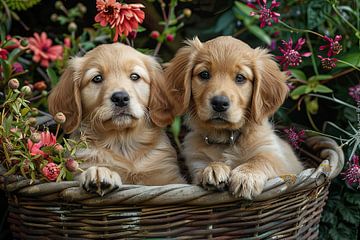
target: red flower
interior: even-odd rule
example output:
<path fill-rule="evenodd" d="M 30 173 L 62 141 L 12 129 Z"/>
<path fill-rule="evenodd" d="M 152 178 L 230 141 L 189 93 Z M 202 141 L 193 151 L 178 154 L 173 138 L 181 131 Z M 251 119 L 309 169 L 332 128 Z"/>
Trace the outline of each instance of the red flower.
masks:
<path fill-rule="evenodd" d="M 360 170 L 359 161 L 359 157 L 358 155 L 354 155 L 352 158 L 352 164 L 351 162 L 347 170 L 343 173 L 341 174 L 343 175 L 345 180 L 349 185 L 356 184 L 358 185 L 357 188 L 360 188 Z"/>
<path fill-rule="evenodd" d="M 325 36 L 322 38 L 330 43 L 326 45 L 324 45 L 319 47 L 319 50 L 323 50 L 327 48 L 329 48 L 328 53 L 327 52 L 328 57 L 339 54 L 342 49 L 342 45 L 338 42 L 342 39 L 342 36 L 340 35 L 336 35 L 334 39 L 330 38 L 326 36 Z"/>
<path fill-rule="evenodd" d="M 337 59 L 335 58 L 325 58 L 319 55 L 318 56 L 321 60 L 321 64 L 324 69 L 329 70 L 330 70 L 336 67 L 336 65 Z"/>
<path fill-rule="evenodd" d="M 287 135 L 288 140 L 291 145 L 296 149 L 298 149 L 300 143 L 304 142 L 304 136 L 305 134 L 304 130 L 302 130 L 298 132 L 292 127 L 288 129 L 284 129 L 284 131 Z"/>
<path fill-rule="evenodd" d="M 299 50 L 303 47 L 301 46 L 305 43 L 305 39 L 301 38 L 299 38 L 294 49 L 292 48 L 293 42 L 291 37 L 288 42 L 282 40 L 282 43 L 284 47 L 279 47 L 279 49 L 283 54 L 283 56 L 276 56 L 276 59 L 279 60 L 281 65 L 282 65 L 284 70 L 288 70 L 288 66 L 295 67 L 299 65 L 302 61 L 302 57 L 307 57 L 311 56 L 311 52 L 299 53 Z"/>
<path fill-rule="evenodd" d="M 138 24 L 143 22 L 145 15 L 141 8 L 145 7 L 141 4 L 123 4 L 119 3 L 114 0 L 97 0 L 96 5 L 97 9 L 99 12 L 95 17 L 95 21 L 100 23 L 101 26 L 105 26 L 109 24 L 111 28 L 115 28 L 114 42 L 118 41 L 118 37 L 122 35 L 128 36 L 132 31 L 137 30 Z"/>
<path fill-rule="evenodd" d="M 348 91 L 349 95 L 357 102 L 360 102 L 360 84 L 358 84 L 354 86 L 349 88 Z"/>
<path fill-rule="evenodd" d="M 55 181 L 59 175 L 60 173 L 60 169 L 56 163 L 50 162 L 44 168 L 43 166 L 42 172 L 45 177 L 49 180 L 51 181 Z"/>
<path fill-rule="evenodd" d="M 257 2 L 260 8 L 258 9 L 254 4 L 250 3 L 249 3 L 246 5 L 253 9 L 258 10 L 257 12 L 252 12 L 251 11 L 250 16 L 259 15 L 260 17 L 259 19 L 261 23 L 260 22 L 260 27 L 262 28 L 266 25 L 271 26 L 272 24 L 272 19 L 276 24 L 279 20 L 280 14 L 272 11 L 273 8 L 278 7 L 280 6 L 280 2 L 276 2 L 276 0 L 272 0 L 271 5 L 268 9 L 266 4 L 267 0 L 257 0 Z"/>
<path fill-rule="evenodd" d="M 36 62 L 40 62 L 40 65 L 44 67 L 48 67 L 49 65 L 49 61 L 53 61 L 59 59 L 61 59 L 63 52 L 63 47 L 60 45 L 56 45 L 52 46 L 52 40 L 48 38 L 46 33 L 42 31 L 41 36 L 37 33 L 34 33 L 34 38 L 32 37 L 29 38 L 29 47 L 34 53 L 33 60 Z"/>
<path fill-rule="evenodd" d="M 42 148 L 40 147 L 48 146 L 52 146 L 56 144 L 56 137 L 51 133 L 47 131 L 48 132 L 41 132 L 41 138 L 39 142 L 37 143 L 33 143 L 29 138 L 28 141 L 27 146 L 31 155 L 33 156 L 37 155 L 41 155 L 46 158 L 48 155 L 40 149 Z"/>
<path fill-rule="evenodd" d="M 0 59 L 6 60 L 8 56 L 8 51 L 5 49 L 0 48 Z"/>

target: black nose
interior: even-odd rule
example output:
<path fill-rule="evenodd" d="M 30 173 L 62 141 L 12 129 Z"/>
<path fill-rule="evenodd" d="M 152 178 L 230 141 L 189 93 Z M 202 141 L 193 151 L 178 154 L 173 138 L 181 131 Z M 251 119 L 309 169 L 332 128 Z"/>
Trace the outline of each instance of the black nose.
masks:
<path fill-rule="evenodd" d="M 228 97 L 224 96 L 216 96 L 211 99 L 211 104 L 214 111 L 219 112 L 223 112 L 227 110 L 230 106 L 230 101 Z"/>
<path fill-rule="evenodd" d="M 121 92 L 115 92 L 111 97 L 111 101 L 115 103 L 116 106 L 123 107 L 128 105 L 130 101 L 130 97 L 128 93 L 124 91 L 119 91 Z"/>

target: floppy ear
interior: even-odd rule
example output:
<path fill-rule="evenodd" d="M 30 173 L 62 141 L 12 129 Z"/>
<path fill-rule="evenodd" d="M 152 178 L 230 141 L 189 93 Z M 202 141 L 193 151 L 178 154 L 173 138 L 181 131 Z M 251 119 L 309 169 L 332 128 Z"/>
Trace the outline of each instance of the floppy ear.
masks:
<path fill-rule="evenodd" d="M 190 101 L 191 97 L 191 82 L 192 72 L 194 64 L 194 59 L 198 51 L 202 48 L 202 44 L 196 36 L 193 40 L 187 40 L 186 43 L 188 46 L 183 47 L 178 50 L 174 58 L 173 58 L 165 69 L 166 86 L 170 95 L 170 100 L 173 110 L 174 115 L 181 115 L 185 113 L 189 106 Z"/>
<path fill-rule="evenodd" d="M 153 123 L 160 127 L 164 127 L 172 123 L 174 117 L 171 108 L 169 104 L 169 98 L 165 86 L 165 81 L 162 68 L 159 63 L 157 63 L 155 59 L 149 57 L 149 59 L 146 63 L 149 72 L 150 78 L 150 92 L 149 107 L 149 111 L 150 117 Z"/>
<path fill-rule="evenodd" d="M 281 72 L 276 62 L 272 60 L 272 56 L 268 54 L 267 50 L 257 48 L 255 51 L 256 57 L 256 61 L 254 64 L 254 72 L 255 76 L 254 83 L 251 108 L 251 116 L 254 121 L 259 124 L 266 118 L 270 116 L 275 113 L 277 109 L 281 106 L 284 101 L 286 97 L 288 92 L 288 88 L 285 82 L 286 78 L 285 74 Z"/>
<path fill-rule="evenodd" d="M 68 65 L 67 67 L 61 76 L 60 80 L 53 90 L 51 92 L 48 99 L 48 103 L 50 114 L 54 115 L 58 112 L 62 112 L 66 117 L 66 121 L 63 125 L 64 133 L 70 133 L 74 131 L 79 125 L 81 120 L 82 110 L 81 106 L 80 85 L 80 77 L 77 72 L 75 68 L 79 65 L 80 58 L 75 58 L 68 61 Z"/>

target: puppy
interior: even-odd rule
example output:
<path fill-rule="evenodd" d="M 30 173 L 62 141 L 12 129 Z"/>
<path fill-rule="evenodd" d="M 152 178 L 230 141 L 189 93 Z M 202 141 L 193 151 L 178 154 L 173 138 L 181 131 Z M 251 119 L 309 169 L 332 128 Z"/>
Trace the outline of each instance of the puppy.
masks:
<path fill-rule="evenodd" d="M 286 76 L 281 72 L 266 50 L 258 48 L 253 49 L 243 42 L 231 37 L 219 37 L 204 43 L 200 42 L 198 38 L 187 42 L 187 46 L 180 49 L 165 70 L 165 77 L 172 100 L 174 114 L 180 115 L 187 112 L 186 121 L 192 131 L 185 137 L 183 152 L 194 184 L 201 184 L 204 188 L 222 190 L 227 187 L 234 196 L 252 199 L 261 193 L 267 179 L 284 174 L 295 174 L 300 172 L 303 168 L 289 145 L 275 134 L 268 119 L 282 104 L 287 94 L 288 89 L 285 83 Z"/>
<path fill-rule="evenodd" d="M 86 190 L 96 192 L 103 195 L 117 187 L 122 183 L 129 184 L 159 185 L 184 182 L 178 167 L 176 153 L 162 128 L 173 121 L 172 112 L 168 108 L 168 100 L 164 91 L 164 80 L 162 68 L 152 57 L 145 55 L 126 45 L 115 43 L 101 45 L 92 50 L 82 57 L 76 57 L 70 60 L 68 65 L 61 77 L 60 81 L 49 96 L 49 109 L 52 114 L 63 112 L 67 119 L 63 127 L 65 133 L 73 133 L 72 138 L 79 139 L 80 135 L 85 138 L 89 148 L 76 152 L 77 158 L 85 160 L 80 166 L 84 169 L 88 169 L 80 175 L 80 182 Z"/>

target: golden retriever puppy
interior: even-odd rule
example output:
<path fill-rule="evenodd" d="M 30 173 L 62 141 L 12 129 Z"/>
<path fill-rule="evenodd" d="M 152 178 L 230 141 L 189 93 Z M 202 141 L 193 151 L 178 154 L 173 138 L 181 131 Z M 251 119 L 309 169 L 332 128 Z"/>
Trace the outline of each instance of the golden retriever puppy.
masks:
<path fill-rule="evenodd" d="M 86 149 L 76 152 L 77 157 L 84 160 L 80 167 L 87 170 L 80 175 L 80 182 L 85 189 L 103 195 L 122 184 L 132 184 L 159 185 L 184 182 L 178 167 L 176 153 L 162 128 L 173 121 L 172 113 L 168 108 L 168 100 L 164 91 L 164 80 L 162 67 L 152 57 L 145 55 L 126 45 L 116 43 L 100 45 L 83 56 L 71 59 L 57 86 L 53 90 L 49 97 L 49 109 L 52 114 L 63 112 L 67 119 L 63 126 L 65 133 L 73 133 L 72 138 L 84 137 L 88 145 Z"/>
<path fill-rule="evenodd" d="M 285 82 L 286 78 L 265 49 L 253 49 L 243 42 L 231 37 L 219 37 L 204 43 L 200 42 L 198 38 L 188 41 L 186 46 L 180 49 L 165 70 L 165 76 L 174 107 L 174 114 L 180 115 L 187 112 L 186 121 L 191 131 L 185 138 L 183 152 L 194 184 L 199 184 L 208 189 L 217 189 L 222 190 L 227 187 L 234 196 L 252 199 L 261 193 L 267 179 L 284 174 L 295 174 L 300 172 L 303 168 L 290 146 L 276 135 L 268 119 L 282 104 L 287 94 L 288 90 Z"/>

